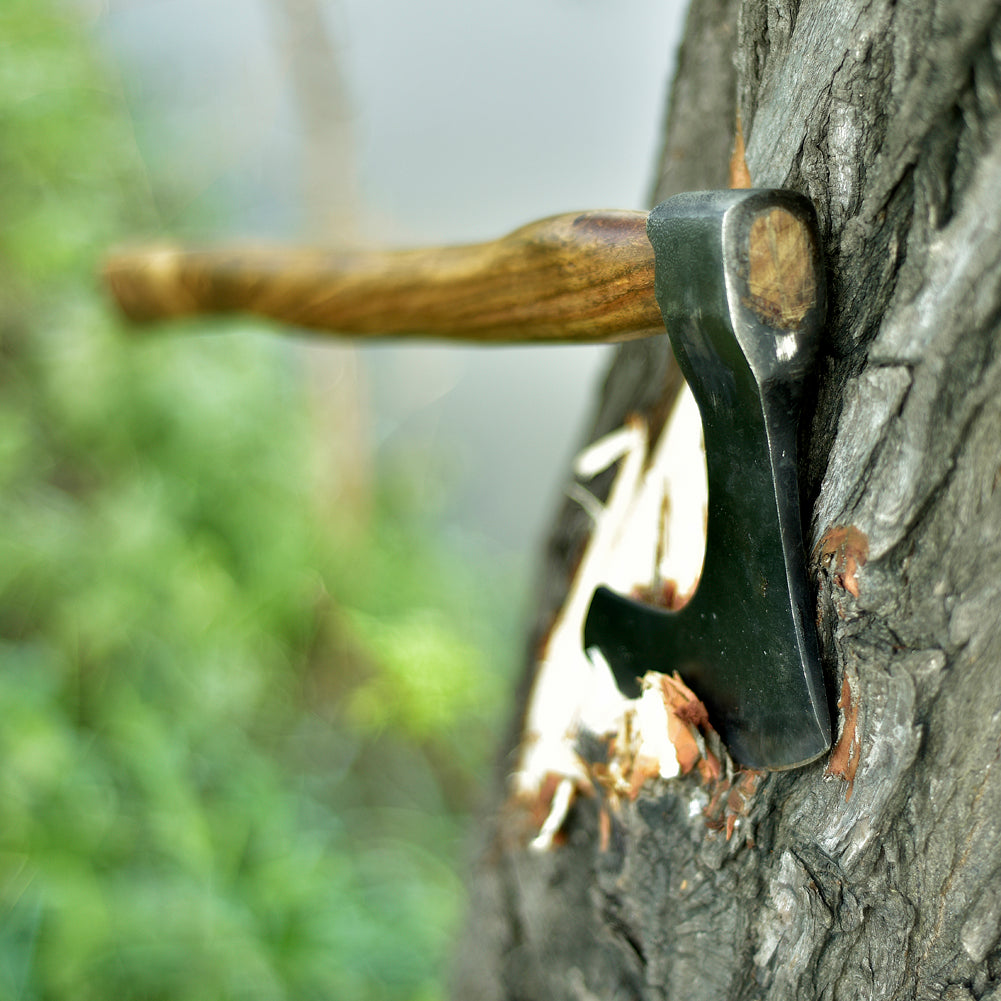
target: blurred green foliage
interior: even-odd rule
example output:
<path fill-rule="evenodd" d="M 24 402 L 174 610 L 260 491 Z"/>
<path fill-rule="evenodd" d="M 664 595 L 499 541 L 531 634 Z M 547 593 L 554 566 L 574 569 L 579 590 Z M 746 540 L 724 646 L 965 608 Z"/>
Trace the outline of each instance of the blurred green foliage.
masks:
<path fill-rule="evenodd" d="M 428 999 L 440 996 L 441 968 L 462 907 L 463 820 L 483 774 L 500 692 L 498 665 L 508 657 L 510 574 L 480 566 L 434 531 L 433 512 L 413 510 L 406 480 L 382 482 L 365 511 L 339 511 L 295 351 L 275 338 L 247 329 L 130 339 L 110 314 L 92 274 L 103 249 L 156 223 L 152 199 L 117 89 L 69 10 L 52 0 L 3 0 L 0 20 L 0 999 Z"/>

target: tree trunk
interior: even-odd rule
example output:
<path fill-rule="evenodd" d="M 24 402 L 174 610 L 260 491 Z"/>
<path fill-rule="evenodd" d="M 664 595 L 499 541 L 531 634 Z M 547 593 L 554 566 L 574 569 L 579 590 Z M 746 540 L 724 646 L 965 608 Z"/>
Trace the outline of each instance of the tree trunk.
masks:
<path fill-rule="evenodd" d="M 653 782 L 613 814 L 611 837 L 599 834 L 599 799 L 580 799 L 566 819 L 562 844 L 543 853 L 528 849 L 503 784 L 519 734 L 514 726 L 471 890 L 471 910 L 456 962 L 455 997 L 464 1001 L 632 999 L 1001 998 L 1001 765 L 1001 434 L 1001 109 L 1001 11 L 990 0 L 813 0 L 694 0 L 671 99 L 656 201 L 681 190 L 723 186 L 738 111 L 754 186 L 798 189 L 816 204 L 830 277 L 828 324 L 818 381 L 802 435 L 802 492 L 824 661 L 840 738 L 831 759 L 760 781 L 731 837 L 705 823 L 705 792 L 697 774 Z M 675 377 L 664 337 L 620 348 L 597 409 L 593 438 L 617 427 L 630 410 L 655 418 Z M 551 537 L 540 595 L 537 640 L 561 600 L 589 529 L 584 514 L 568 502 Z"/>

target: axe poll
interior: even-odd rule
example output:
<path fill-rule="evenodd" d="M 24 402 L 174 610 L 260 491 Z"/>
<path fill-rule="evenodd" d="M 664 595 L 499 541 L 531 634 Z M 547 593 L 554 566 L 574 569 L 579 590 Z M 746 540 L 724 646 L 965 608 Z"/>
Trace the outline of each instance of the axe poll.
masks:
<path fill-rule="evenodd" d="M 489 243 L 419 250 L 350 253 L 269 248 L 191 251 L 163 247 L 121 252 L 107 261 L 104 275 L 122 310 L 132 321 L 145 322 L 202 314 L 249 313 L 305 328 L 347 336 L 436 338 L 477 343 L 621 341 L 666 332 L 702 414 L 709 486 L 706 555 L 696 593 L 681 611 L 665 611 L 599 587 L 592 600 L 581 642 L 607 661 L 623 694 L 637 694 L 637 677 L 649 670 L 680 674 L 703 701 L 735 760 L 752 768 L 790 768 L 815 759 L 830 747 L 831 725 L 809 596 L 800 518 L 796 452 L 801 397 L 815 355 L 825 309 L 825 283 L 815 216 L 809 201 L 792 192 L 754 189 L 682 194 L 650 212 L 584 212 L 546 218 Z"/>

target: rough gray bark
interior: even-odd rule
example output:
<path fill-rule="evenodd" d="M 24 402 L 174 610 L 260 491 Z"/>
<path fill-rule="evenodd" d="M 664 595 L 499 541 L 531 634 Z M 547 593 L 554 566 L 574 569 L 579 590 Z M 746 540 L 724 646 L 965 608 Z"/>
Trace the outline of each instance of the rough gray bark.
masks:
<path fill-rule="evenodd" d="M 600 851 L 595 801 L 581 801 L 569 817 L 565 845 L 548 854 L 531 854 L 514 834 L 509 811 L 497 808 L 472 883 L 471 912 L 457 962 L 456 999 L 710 999 L 1001 998 L 1001 516 L 1001 361 L 996 347 L 1001 318 L 1001 14 L 990 0 L 694 1 L 674 87 L 657 200 L 679 189 L 723 185 L 736 108 L 741 113 L 753 183 L 799 189 L 816 203 L 826 243 L 831 302 L 825 355 L 804 436 L 804 498 L 811 542 L 825 556 L 812 564 L 832 704 L 846 691 L 842 772 L 857 766 L 853 783 L 825 775 L 825 762 L 763 780 L 732 839 L 707 826 L 698 806 L 705 795 L 695 775 L 650 787 L 615 816 L 609 849 Z M 668 369 L 663 343 L 623 347 L 610 373 L 595 422 L 596 436 L 617 424 L 629 409 L 656 409 Z M 558 603 L 587 526 L 569 507 L 560 514 L 544 573 L 540 624 Z"/>

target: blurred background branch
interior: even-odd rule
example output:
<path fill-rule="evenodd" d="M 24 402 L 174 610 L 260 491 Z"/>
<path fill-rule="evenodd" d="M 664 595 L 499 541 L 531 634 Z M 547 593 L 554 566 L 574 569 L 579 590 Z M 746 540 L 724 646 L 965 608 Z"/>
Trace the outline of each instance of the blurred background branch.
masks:
<path fill-rule="evenodd" d="M 302 238 L 338 248 L 356 247 L 362 236 L 358 217 L 357 148 L 353 127 L 352 104 L 340 54 L 322 5 L 316 0 L 269 0 L 276 29 L 277 48 L 294 96 L 294 110 L 299 120 L 301 204 L 311 209 L 304 216 Z M 348 342 L 327 344 L 302 341 L 298 350 L 303 351 L 310 396 L 318 424 L 329 432 L 318 437 L 326 457 L 319 457 L 320 466 L 331 472 L 320 498 L 337 498 L 342 517 L 361 525 L 366 522 L 372 487 L 370 412 L 366 373 L 355 348 Z"/>

